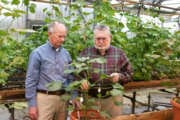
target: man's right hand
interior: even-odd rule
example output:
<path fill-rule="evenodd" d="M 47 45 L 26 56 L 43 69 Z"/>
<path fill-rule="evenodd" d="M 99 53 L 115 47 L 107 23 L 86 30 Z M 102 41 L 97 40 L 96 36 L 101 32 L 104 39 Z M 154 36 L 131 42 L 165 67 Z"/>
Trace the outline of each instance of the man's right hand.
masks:
<path fill-rule="evenodd" d="M 30 107 L 29 110 L 29 115 L 31 119 L 32 120 L 38 120 L 38 111 L 37 107 Z"/>

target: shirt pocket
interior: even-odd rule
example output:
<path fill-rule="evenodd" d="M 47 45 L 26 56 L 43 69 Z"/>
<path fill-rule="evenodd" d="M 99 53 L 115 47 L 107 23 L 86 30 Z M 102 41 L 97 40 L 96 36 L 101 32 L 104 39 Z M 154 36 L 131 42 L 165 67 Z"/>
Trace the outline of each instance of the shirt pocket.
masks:
<path fill-rule="evenodd" d="M 108 60 L 106 66 L 107 75 L 108 74 L 110 74 L 115 72 L 119 72 L 118 68 L 118 64 L 116 60 Z"/>
<path fill-rule="evenodd" d="M 55 63 L 52 61 L 54 60 L 47 59 L 43 60 L 43 62 L 41 64 L 41 72 L 46 72 L 44 73 L 52 74 L 54 70 L 55 66 Z"/>
<path fill-rule="evenodd" d="M 59 61 L 58 65 L 57 63 L 58 67 L 57 65 L 58 69 L 57 69 L 60 74 L 65 77 L 66 76 L 68 75 L 63 72 L 69 69 L 70 69 L 69 62 L 67 58 L 62 57 Z"/>

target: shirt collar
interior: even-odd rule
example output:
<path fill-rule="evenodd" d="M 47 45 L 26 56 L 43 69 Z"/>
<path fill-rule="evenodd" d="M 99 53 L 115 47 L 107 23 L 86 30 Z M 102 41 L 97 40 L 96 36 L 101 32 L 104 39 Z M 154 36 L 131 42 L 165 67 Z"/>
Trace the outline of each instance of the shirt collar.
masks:
<path fill-rule="evenodd" d="M 62 47 L 61 46 L 58 48 L 54 48 L 52 44 L 48 41 L 47 40 L 48 45 L 54 50 L 57 52 L 59 52 L 60 51 Z"/>

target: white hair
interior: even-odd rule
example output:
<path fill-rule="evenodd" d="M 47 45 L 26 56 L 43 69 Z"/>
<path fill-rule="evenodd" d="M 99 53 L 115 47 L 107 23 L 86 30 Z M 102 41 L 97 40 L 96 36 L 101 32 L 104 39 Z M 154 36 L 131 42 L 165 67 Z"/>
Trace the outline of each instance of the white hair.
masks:
<path fill-rule="evenodd" d="M 94 34 L 97 30 L 100 31 L 108 31 L 111 36 L 111 32 L 109 27 L 104 25 L 96 25 L 94 29 Z"/>
<path fill-rule="evenodd" d="M 56 21 L 54 22 L 52 22 L 52 23 L 48 25 L 48 32 L 53 32 L 56 25 L 61 24 L 62 25 L 67 29 L 65 25 L 63 23 Z"/>

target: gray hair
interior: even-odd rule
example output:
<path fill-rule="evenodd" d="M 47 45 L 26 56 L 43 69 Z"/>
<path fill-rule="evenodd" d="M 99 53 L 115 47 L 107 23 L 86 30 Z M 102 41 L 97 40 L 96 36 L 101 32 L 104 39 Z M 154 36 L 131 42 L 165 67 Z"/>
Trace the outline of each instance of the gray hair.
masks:
<path fill-rule="evenodd" d="M 51 23 L 48 25 L 48 32 L 53 32 L 54 31 L 54 27 L 59 24 L 63 25 L 66 29 L 67 29 L 65 25 L 65 24 L 62 23 L 57 21 L 55 21 Z"/>
<path fill-rule="evenodd" d="M 96 25 L 94 29 L 94 33 L 97 31 L 95 30 L 102 31 L 108 31 L 111 36 L 111 32 L 109 27 L 104 25 Z"/>

